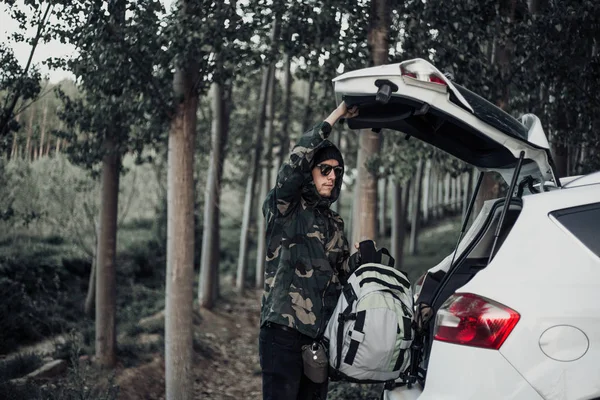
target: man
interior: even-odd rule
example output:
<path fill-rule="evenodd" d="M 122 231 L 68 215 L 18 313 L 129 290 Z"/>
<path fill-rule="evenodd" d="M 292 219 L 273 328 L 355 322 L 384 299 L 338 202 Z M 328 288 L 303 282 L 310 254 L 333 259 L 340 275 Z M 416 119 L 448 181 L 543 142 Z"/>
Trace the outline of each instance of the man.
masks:
<path fill-rule="evenodd" d="M 318 384 L 311 381 L 303 374 L 302 346 L 321 339 L 330 317 L 335 307 L 341 288 L 340 280 L 344 280 L 349 273 L 347 260 L 349 255 L 348 244 L 343 232 L 344 224 L 340 216 L 329 208 L 337 199 L 341 189 L 344 165 L 341 153 L 327 138 L 333 125 L 341 118 L 353 118 L 358 112 L 356 108 L 348 110 L 343 101 L 323 122 L 318 124 L 306 133 L 292 150 L 289 161 L 282 166 L 278 174 L 276 185 L 269 193 L 263 205 L 263 212 L 267 225 L 267 252 L 265 274 L 265 286 L 262 301 L 259 347 L 260 360 L 263 376 L 263 399 L 278 400 L 313 399 L 325 400 L 327 395 L 327 382 Z"/>

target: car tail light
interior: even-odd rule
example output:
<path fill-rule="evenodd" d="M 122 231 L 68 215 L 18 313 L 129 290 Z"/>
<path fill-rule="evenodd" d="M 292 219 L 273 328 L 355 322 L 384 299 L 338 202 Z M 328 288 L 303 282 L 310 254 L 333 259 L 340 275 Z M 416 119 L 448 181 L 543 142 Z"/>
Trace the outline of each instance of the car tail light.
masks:
<path fill-rule="evenodd" d="M 430 82 L 442 85 L 447 85 L 446 81 L 442 78 L 436 75 L 437 74 L 432 74 L 429 76 L 429 80 Z"/>
<path fill-rule="evenodd" d="M 430 64 L 421 60 L 416 60 L 411 62 L 403 63 L 400 66 L 401 75 L 405 83 L 411 85 L 437 91 L 445 94 L 447 91 L 448 84 L 445 78 Z"/>
<path fill-rule="evenodd" d="M 414 79 L 418 79 L 417 74 L 418 73 L 408 71 L 407 69 L 401 67 L 401 75 L 404 76 L 409 77 Z"/>
<path fill-rule="evenodd" d="M 515 311 L 501 304 L 477 295 L 468 293 L 458 293 L 453 295 L 445 302 L 437 313 L 433 336 L 437 340 L 457 344 L 498 350 L 502 345 L 520 319 L 520 315 Z"/>

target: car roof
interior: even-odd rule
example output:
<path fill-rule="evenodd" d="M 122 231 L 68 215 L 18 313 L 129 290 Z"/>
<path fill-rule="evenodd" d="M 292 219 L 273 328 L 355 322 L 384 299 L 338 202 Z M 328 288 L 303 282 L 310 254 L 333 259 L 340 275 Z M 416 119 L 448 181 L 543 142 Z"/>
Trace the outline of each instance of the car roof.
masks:
<path fill-rule="evenodd" d="M 596 171 L 598 172 L 591 173 L 587 175 L 576 177 L 563 186 L 566 188 L 578 187 L 583 186 L 595 184 L 600 184 L 600 171 Z M 564 178 L 561 178 L 562 183 Z"/>

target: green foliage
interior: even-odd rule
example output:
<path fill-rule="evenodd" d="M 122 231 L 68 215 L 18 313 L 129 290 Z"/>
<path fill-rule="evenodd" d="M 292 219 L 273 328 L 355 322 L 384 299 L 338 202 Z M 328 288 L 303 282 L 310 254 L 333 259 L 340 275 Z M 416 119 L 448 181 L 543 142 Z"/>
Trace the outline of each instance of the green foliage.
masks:
<path fill-rule="evenodd" d="M 70 2 L 60 0 L 49 2 L 38 0 L 30 0 L 23 2 L 18 2 L 6 0 L 3 5 L 8 11 L 6 16 L 19 28 L 9 34 L 9 40 L 0 45 L 0 97 L 2 101 L 2 107 L 0 111 L 0 151 L 4 151 L 7 147 L 12 135 L 19 130 L 20 125 L 16 117 L 40 96 L 42 76 L 38 65 L 33 63 L 34 56 L 39 45 L 48 42 L 56 37 L 56 29 L 62 16 L 68 11 Z M 14 53 L 13 46 L 29 46 L 31 52 L 25 65 L 19 63 Z M 50 57 L 42 62 L 51 67 L 61 64 L 61 59 Z"/>
<path fill-rule="evenodd" d="M 37 244 L 17 238 L 14 242 L 8 242 L 2 249 L 0 256 L 0 292 L 5 294 L 0 305 L 0 325 L 4 327 L 0 332 L 0 354 L 14 349 L 16 343 L 24 343 L 39 339 L 62 331 L 78 318 L 77 308 L 72 307 L 78 301 L 77 292 L 72 290 L 67 297 L 67 292 L 78 285 L 77 279 L 72 279 L 60 263 L 60 256 L 54 247 L 42 244 Z M 12 252 L 6 252 L 7 247 Z"/>
<path fill-rule="evenodd" d="M 161 48 L 159 15 L 161 8 L 159 1 L 149 1 L 132 3 L 125 1 L 112 2 L 107 11 L 100 2 L 82 0 L 74 3 L 88 14 L 88 21 L 74 20 L 60 32 L 64 40 L 76 44 L 79 56 L 68 61 L 68 68 L 76 75 L 82 96 L 78 98 L 72 98 L 63 91 L 57 90 L 64 106 L 60 116 L 67 128 L 55 133 L 69 140 L 69 155 L 71 160 L 95 172 L 98 163 L 108 151 L 117 151 L 121 156 L 130 151 L 136 154 L 138 162 L 145 161 L 142 153 L 146 143 L 155 143 L 163 137 L 170 112 L 168 96 L 170 92 L 167 78 L 157 79 L 153 71 L 157 65 L 157 61 L 163 60 Z M 115 145 L 117 149 L 107 148 L 107 138 Z"/>
<path fill-rule="evenodd" d="M 595 151 L 600 143 L 597 93 L 600 89 L 600 56 L 593 38 L 600 37 L 600 3 L 588 1 L 539 2 L 538 10 L 530 9 L 534 2 L 497 0 L 451 2 L 411 0 L 397 6 L 399 26 L 397 40 L 404 50 L 397 56 L 397 60 L 418 57 L 429 59 L 441 70 L 451 73 L 456 81 L 516 116 L 529 112 L 535 113 L 540 119 L 553 144 L 571 148 L 573 170 L 583 172 L 599 167 Z"/>

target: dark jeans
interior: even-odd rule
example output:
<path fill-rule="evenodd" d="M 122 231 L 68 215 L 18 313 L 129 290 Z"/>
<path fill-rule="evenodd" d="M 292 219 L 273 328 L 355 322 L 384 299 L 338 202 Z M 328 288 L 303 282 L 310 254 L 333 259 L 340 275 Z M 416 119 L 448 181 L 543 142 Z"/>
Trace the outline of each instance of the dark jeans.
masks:
<path fill-rule="evenodd" d="M 263 382 L 263 400 L 326 400 L 328 382 L 320 384 L 314 383 L 303 374 L 302 346 L 313 342 L 313 339 L 296 331 L 285 331 L 272 326 L 264 326 L 260 329 L 259 342 L 259 351 Z"/>

